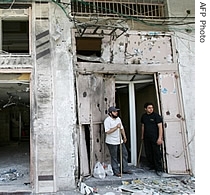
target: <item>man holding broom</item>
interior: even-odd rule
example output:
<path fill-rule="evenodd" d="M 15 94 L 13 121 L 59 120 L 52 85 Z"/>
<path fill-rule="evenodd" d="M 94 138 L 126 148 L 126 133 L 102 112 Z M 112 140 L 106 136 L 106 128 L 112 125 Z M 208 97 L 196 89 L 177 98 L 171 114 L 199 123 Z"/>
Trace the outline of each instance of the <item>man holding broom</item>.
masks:
<path fill-rule="evenodd" d="M 114 107 L 110 107 L 108 110 L 108 115 L 109 115 L 104 121 L 104 126 L 106 135 L 106 139 L 105 141 L 108 147 L 110 153 L 111 159 L 111 164 L 113 171 L 114 175 L 118 177 L 122 177 L 122 174 L 131 174 L 133 173 L 129 170 L 128 163 L 128 153 L 125 144 L 127 140 L 125 132 L 120 117 L 118 117 L 118 111 L 120 110 Z M 119 171 L 118 162 L 118 149 L 120 149 L 120 169 Z"/>

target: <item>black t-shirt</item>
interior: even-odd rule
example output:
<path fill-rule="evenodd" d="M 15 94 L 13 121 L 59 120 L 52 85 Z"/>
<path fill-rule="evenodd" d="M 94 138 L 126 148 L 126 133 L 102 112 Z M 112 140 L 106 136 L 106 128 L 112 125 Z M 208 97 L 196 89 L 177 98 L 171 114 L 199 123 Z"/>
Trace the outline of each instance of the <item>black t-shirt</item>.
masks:
<path fill-rule="evenodd" d="M 141 123 L 144 124 L 144 139 L 148 139 L 153 141 L 156 142 L 158 138 L 159 134 L 158 124 L 157 126 L 157 124 L 162 122 L 163 121 L 161 116 L 158 114 L 153 112 L 153 113 L 150 114 L 144 113 L 141 118 Z"/>

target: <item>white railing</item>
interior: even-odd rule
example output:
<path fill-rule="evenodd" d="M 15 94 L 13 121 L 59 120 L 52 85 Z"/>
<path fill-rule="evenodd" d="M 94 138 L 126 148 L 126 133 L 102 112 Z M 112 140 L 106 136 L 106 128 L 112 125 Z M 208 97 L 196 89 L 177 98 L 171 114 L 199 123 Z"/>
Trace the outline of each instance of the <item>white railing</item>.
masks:
<path fill-rule="evenodd" d="M 98 0 L 100 1 L 92 0 L 72 0 L 71 3 L 71 11 L 72 15 L 79 16 L 83 16 L 85 17 L 93 15 L 95 16 L 112 17 L 140 17 L 157 18 L 161 18 L 165 16 L 164 11 L 164 3 L 159 2 L 156 0 L 153 4 L 151 0 L 150 1 L 149 3 L 141 2 L 137 1 L 139 0 L 121 0 L 117 1 L 107 0 Z"/>

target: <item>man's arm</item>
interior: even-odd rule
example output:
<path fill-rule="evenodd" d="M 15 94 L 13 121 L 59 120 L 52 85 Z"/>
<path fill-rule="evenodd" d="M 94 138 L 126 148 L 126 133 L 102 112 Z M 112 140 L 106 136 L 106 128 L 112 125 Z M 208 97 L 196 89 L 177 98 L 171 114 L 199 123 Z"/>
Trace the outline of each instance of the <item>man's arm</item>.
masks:
<path fill-rule="evenodd" d="M 127 139 L 124 129 L 121 129 L 121 135 L 122 133 L 124 143 L 128 142 L 127 141 Z"/>
<path fill-rule="evenodd" d="M 162 123 L 158 123 L 159 134 L 157 142 L 158 145 L 161 145 L 162 144 L 163 136 L 163 132 Z"/>
<path fill-rule="evenodd" d="M 121 126 L 120 122 L 118 125 L 114 127 L 109 129 L 106 133 L 106 134 L 110 134 L 117 130 L 117 129 L 121 127 Z"/>

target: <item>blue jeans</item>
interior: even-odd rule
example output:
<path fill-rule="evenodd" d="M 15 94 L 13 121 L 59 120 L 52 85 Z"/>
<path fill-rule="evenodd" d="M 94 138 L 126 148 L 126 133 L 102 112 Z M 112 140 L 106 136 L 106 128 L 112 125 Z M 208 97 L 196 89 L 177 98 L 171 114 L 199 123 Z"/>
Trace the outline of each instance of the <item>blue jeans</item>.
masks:
<path fill-rule="evenodd" d="M 120 160 L 119 161 L 117 160 L 121 158 L 118 158 L 118 150 L 120 149 L 120 144 L 118 145 L 107 144 L 110 154 L 111 158 L 111 164 L 114 174 L 120 173 L 118 165 L 119 162 L 120 165 Z M 129 170 L 128 163 L 128 153 L 126 147 L 124 143 L 122 143 L 122 170 L 123 172 L 127 172 Z"/>

